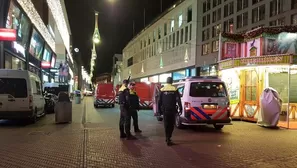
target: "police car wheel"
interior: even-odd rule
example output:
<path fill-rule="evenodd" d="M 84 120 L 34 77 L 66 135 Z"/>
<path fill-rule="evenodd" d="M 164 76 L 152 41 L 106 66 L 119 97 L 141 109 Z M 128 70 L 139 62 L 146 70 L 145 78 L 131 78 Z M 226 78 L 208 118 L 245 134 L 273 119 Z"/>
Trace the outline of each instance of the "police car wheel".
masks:
<path fill-rule="evenodd" d="M 178 114 L 175 118 L 175 126 L 179 129 L 183 129 L 184 127 L 184 126 L 181 121 L 181 119 L 179 115 Z"/>
<path fill-rule="evenodd" d="M 220 130 L 225 126 L 223 125 L 214 125 L 214 126 L 216 130 Z"/>

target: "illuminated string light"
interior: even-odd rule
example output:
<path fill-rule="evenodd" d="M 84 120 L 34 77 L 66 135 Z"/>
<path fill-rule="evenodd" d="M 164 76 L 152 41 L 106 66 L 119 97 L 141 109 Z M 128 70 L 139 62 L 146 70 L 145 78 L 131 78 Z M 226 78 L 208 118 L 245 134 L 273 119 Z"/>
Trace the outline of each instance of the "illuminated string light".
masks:
<path fill-rule="evenodd" d="M 47 3 L 53 15 L 55 21 L 57 25 L 57 27 L 59 31 L 63 41 L 66 49 L 68 53 L 70 59 L 73 63 L 73 59 L 70 50 L 70 37 L 68 29 L 65 18 L 67 18 L 67 16 L 64 16 L 63 9 L 60 0 L 47 0 Z"/>
<path fill-rule="evenodd" d="M 34 5 L 31 0 L 17 0 L 17 1 L 23 9 L 28 16 L 32 22 L 33 24 L 41 34 L 44 38 L 45 40 L 51 48 L 55 51 L 55 42 L 51 35 L 50 34 L 46 26 L 42 20 L 40 16 L 36 10 L 34 6 Z"/>

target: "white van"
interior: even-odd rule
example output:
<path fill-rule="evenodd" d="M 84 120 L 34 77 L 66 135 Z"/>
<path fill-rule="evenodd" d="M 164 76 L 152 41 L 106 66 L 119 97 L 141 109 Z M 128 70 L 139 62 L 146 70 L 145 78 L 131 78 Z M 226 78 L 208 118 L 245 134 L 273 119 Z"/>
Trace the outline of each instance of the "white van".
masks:
<path fill-rule="evenodd" d="M 45 104 L 45 100 L 42 93 L 42 85 L 39 77 L 35 74 L 25 70 L 0 69 L 0 119 L 29 119 L 30 122 L 35 123 L 37 118 L 45 115 L 44 108 Z"/>
<path fill-rule="evenodd" d="M 176 121 L 175 123 L 176 127 L 180 128 L 186 125 L 213 125 L 216 129 L 220 130 L 226 125 L 232 125 L 231 123 L 229 103 L 229 98 L 225 84 L 222 80 L 216 77 L 208 76 L 204 77 L 189 77 L 180 81 L 180 82 L 174 84 L 179 92 L 181 96 L 182 106 L 183 104 L 183 110 L 181 115 L 176 117 Z"/>

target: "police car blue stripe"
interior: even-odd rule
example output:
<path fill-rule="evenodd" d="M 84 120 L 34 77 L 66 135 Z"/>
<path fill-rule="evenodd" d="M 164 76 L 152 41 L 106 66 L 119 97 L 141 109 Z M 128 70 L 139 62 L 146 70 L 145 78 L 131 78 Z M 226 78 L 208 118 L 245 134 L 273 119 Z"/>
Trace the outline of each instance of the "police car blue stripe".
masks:
<path fill-rule="evenodd" d="M 191 115 L 193 115 L 197 120 L 201 120 L 201 119 L 198 115 L 191 111 Z"/>
<path fill-rule="evenodd" d="M 205 117 L 205 118 L 210 120 L 211 118 L 206 114 L 199 108 L 198 107 L 194 107 L 197 111 Z"/>

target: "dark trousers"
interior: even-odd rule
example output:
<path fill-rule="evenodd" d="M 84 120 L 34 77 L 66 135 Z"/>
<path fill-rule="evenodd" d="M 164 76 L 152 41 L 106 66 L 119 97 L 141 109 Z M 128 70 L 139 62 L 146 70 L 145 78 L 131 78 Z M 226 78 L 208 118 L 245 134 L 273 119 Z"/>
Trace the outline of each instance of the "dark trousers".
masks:
<path fill-rule="evenodd" d="M 138 121 L 138 113 L 136 109 L 131 109 L 130 112 L 131 115 L 133 120 L 134 131 L 135 131 L 139 130 Z"/>
<path fill-rule="evenodd" d="M 166 137 L 166 140 L 170 140 L 171 136 L 172 138 L 173 129 L 174 131 L 175 116 L 176 112 L 173 110 L 171 111 L 165 111 L 163 116 L 164 120 L 164 125 Z"/>
<path fill-rule="evenodd" d="M 129 115 L 129 111 L 128 110 L 125 106 L 121 105 L 120 108 L 120 119 L 119 124 L 120 134 L 123 135 L 125 134 L 129 136 L 130 135 L 131 135 L 130 129 L 131 119 L 131 115 Z"/>

